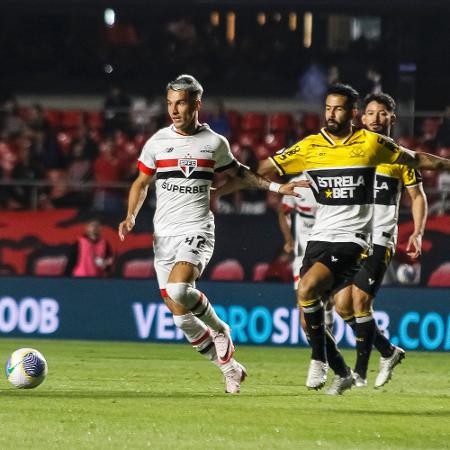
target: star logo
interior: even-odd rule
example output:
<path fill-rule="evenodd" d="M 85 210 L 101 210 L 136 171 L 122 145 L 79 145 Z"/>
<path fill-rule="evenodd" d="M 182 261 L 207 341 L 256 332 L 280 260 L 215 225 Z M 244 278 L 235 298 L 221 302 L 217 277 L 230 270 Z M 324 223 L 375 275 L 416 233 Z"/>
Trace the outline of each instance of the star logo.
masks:
<path fill-rule="evenodd" d="M 330 190 L 326 190 L 325 192 L 326 198 L 333 198 L 332 193 L 332 191 Z"/>
<path fill-rule="evenodd" d="M 355 158 L 364 156 L 365 154 L 364 150 L 360 148 L 353 148 L 350 153 L 349 157 L 351 158 Z"/>

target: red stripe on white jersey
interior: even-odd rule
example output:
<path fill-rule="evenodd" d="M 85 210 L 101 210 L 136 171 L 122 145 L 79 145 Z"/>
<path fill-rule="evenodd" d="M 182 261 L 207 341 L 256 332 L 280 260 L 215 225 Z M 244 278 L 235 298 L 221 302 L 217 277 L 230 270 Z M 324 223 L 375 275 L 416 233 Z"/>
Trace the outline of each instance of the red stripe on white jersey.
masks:
<path fill-rule="evenodd" d="M 146 166 L 140 161 L 139 162 L 138 160 L 137 165 L 138 170 L 149 176 L 153 176 L 156 170 L 157 169 L 150 168 Z"/>
<path fill-rule="evenodd" d="M 178 163 L 179 159 L 161 159 L 156 161 L 156 165 L 158 168 L 177 167 L 178 167 Z M 196 160 L 197 162 L 197 167 L 203 167 L 214 168 L 215 164 L 215 160 L 202 159 L 190 158 L 186 158 L 184 159 L 191 160 Z M 184 158 L 179 158 L 182 159 Z"/>
<path fill-rule="evenodd" d="M 200 338 L 196 340 L 191 342 L 192 345 L 195 346 L 199 345 L 203 342 L 210 336 L 210 332 L 209 329 L 207 329 L 204 335 L 200 337 Z"/>
<path fill-rule="evenodd" d="M 166 289 L 160 289 L 160 293 L 163 298 L 169 297 L 168 296 Z"/>

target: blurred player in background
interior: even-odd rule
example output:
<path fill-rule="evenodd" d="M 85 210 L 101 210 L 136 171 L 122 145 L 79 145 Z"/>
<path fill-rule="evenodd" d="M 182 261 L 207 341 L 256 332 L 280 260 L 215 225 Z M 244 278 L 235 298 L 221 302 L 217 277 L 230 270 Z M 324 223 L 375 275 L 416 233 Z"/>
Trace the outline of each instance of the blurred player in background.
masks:
<path fill-rule="evenodd" d="M 322 297 L 330 292 L 337 293 L 347 286 L 359 270 L 361 254 L 369 249 L 374 197 L 375 168 L 380 164 L 403 164 L 413 169 L 450 170 L 450 160 L 425 153 L 417 153 L 401 148 L 390 139 L 364 129 L 357 129 L 352 122 L 358 113 L 357 104 L 360 95 L 350 86 L 337 84 L 328 89 L 325 101 L 325 126 L 318 134 L 309 136 L 290 147 L 281 151 L 261 164 L 260 173 L 267 175 L 278 173 L 284 175 L 306 172 L 318 204 L 317 217 L 310 236 L 300 275 L 300 282 L 297 294 L 298 301 L 303 309 L 312 351 L 306 384 L 309 389 L 321 389 L 327 380 L 328 365 L 326 351 L 326 338 Z M 367 353 L 372 346 L 375 326 L 370 304 L 354 302 L 356 344 L 358 354 Z M 350 388 L 354 379 L 349 375 L 340 380 L 341 391 Z"/>
<path fill-rule="evenodd" d="M 195 287 L 195 282 L 203 272 L 212 255 L 214 246 L 214 219 L 209 207 L 211 182 L 215 171 L 226 172 L 229 177 L 238 177 L 243 186 L 295 195 L 294 189 L 296 183 L 280 184 L 272 183 L 249 170 L 235 159 L 225 138 L 211 130 L 208 125 L 199 123 L 198 117 L 203 90 L 199 82 L 191 75 L 181 75 L 167 85 L 167 109 L 173 124 L 156 132 L 145 144 L 138 161 L 139 175 L 132 185 L 129 193 L 127 217 L 119 225 L 118 233 L 121 240 L 133 229 L 137 215 L 144 203 L 151 180 L 156 176 L 156 193 L 157 205 L 154 217 L 154 239 L 155 267 L 162 297 L 173 315 L 175 325 L 180 328 L 194 348 L 219 367 L 225 377 L 226 393 L 239 393 L 241 383 L 247 375 L 245 367 L 233 358 L 234 349 L 229 326 L 219 318 L 205 295 Z"/>
<path fill-rule="evenodd" d="M 421 254 L 422 238 L 425 228 L 427 212 L 427 201 L 422 185 L 420 173 L 416 169 L 397 164 L 381 164 L 376 168 L 374 216 L 372 224 L 372 252 L 364 261 L 360 270 L 353 280 L 354 285 L 340 291 L 335 297 L 337 313 L 355 330 L 355 316 L 353 304 L 358 303 L 371 310 L 375 296 L 379 289 L 386 271 L 396 248 L 398 231 L 397 226 L 399 207 L 402 192 L 405 187 L 411 199 L 411 208 L 414 224 L 414 230 L 408 241 L 407 248 L 408 255 L 415 260 Z M 396 105 L 392 97 L 384 93 L 370 95 L 364 99 L 364 113 L 361 120 L 368 130 L 390 137 L 392 127 L 396 120 L 395 111 Z M 381 355 L 378 375 L 374 385 L 376 389 L 388 382 L 396 365 L 401 362 L 405 355 L 404 350 L 391 344 L 375 324 L 373 339 L 374 345 Z M 358 352 L 354 372 L 355 386 L 364 388 L 367 384 L 367 371 L 371 347 L 367 347 L 364 353 Z"/>

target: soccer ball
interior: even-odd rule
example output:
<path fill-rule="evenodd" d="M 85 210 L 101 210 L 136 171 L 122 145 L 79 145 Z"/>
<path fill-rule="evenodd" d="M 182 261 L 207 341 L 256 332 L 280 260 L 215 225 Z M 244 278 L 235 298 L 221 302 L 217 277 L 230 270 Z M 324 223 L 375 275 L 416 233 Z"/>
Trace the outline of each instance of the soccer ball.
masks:
<path fill-rule="evenodd" d="M 48 371 L 48 365 L 43 355 L 38 351 L 32 348 L 22 348 L 13 352 L 9 358 L 6 365 L 6 377 L 11 384 L 17 388 L 31 389 L 36 387 L 44 381 Z"/>

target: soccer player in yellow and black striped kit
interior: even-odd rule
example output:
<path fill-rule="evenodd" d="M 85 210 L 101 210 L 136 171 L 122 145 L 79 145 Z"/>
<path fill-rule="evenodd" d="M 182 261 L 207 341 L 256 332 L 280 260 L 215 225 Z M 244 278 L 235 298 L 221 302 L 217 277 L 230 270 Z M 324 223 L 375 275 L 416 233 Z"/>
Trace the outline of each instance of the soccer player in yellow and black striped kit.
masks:
<path fill-rule="evenodd" d="M 407 191 L 411 200 L 411 208 L 414 224 L 414 230 L 408 240 L 407 251 L 409 256 L 414 259 L 420 255 L 427 214 L 427 200 L 422 185 L 421 174 L 416 170 L 399 164 L 382 164 L 376 168 L 374 214 L 372 225 L 372 252 L 363 262 L 361 268 L 352 281 L 353 286 L 343 289 L 335 296 L 336 310 L 353 329 L 355 325 L 354 302 L 366 305 L 364 312 L 371 311 L 373 301 L 378 291 L 396 248 L 398 229 L 397 225 L 400 199 L 403 190 Z M 396 119 L 395 113 L 396 105 L 392 97 L 384 93 L 368 95 L 364 100 L 363 125 L 369 130 L 387 136 L 391 136 L 391 129 Z M 373 338 L 375 347 L 381 354 L 379 371 L 373 387 L 378 388 L 388 382 L 396 365 L 401 362 L 405 355 L 404 350 L 390 343 L 377 326 Z M 367 384 L 366 377 L 371 348 L 369 346 L 363 354 L 358 352 L 354 372 L 354 386 L 364 388 Z"/>
<path fill-rule="evenodd" d="M 261 164 L 260 173 L 266 175 L 277 170 L 280 175 L 289 175 L 306 172 L 318 204 L 316 222 L 311 232 L 300 274 L 300 283 L 297 294 L 298 305 L 303 308 L 312 350 L 312 354 L 306 384 L 309 389 L 321 389 L 326 382 L 328 366 L 327 362 L 325 330 L 321 297 L 330 292 L 338 292 L 349 283 L 358 271 L 361 254 L 369 248 L 373 210 L 375 170 L 379 164 L 404 164 L 412 168 L 422 168 L 432 170 L 450 170 L 450 160 L 425 153 L 417 153 L 401 148 L 391 139 L 364 129 L 357 129 L 352 122 L 357 113 L 358 94 L 350 85 L 332 85 L 327 92 L 325 110 L 325 127 L 317 134 L 309 136 L 290 147 L 281 151 Z M 362 320 L 356 320 L 355 329 L 358 353 L 372 346 L 375 324 L 369 307 L 354 304 L 355 317 L 361 316 Z M 352 373 L 337 379 L 337 394 L 352 386 Z"/>

